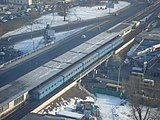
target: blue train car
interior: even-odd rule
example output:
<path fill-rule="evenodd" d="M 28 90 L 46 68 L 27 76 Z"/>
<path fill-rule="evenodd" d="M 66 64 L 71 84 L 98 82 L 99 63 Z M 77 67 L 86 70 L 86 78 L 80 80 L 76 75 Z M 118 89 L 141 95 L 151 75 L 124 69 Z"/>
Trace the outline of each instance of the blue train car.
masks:
<path fill-rule="evenodd" d="M 99 58 L 103 56 L 108 53 L 108 52 L 112 50 L 113 46 L 112 44 L 108 44 L 102 48 L 98 51 L 99 55 Z"/>
<path fill-rule="evenodd" d="M 82 63 L 78 63 L 72 66 L 61 74 L 64 78 L 64 82 L 66 82 L 67 81 L 78 73 L 82 71 L 83 69 L 84 68 Z"/>
<path fill-rule="evenodd" d="M 39 100 L 46 96 L 47 95 L 51 92 L 58 87 L 63 84 L 64 77 L 63 76 L 59 76 L 55 78 L 54 78 L 50 81 L 44 84 L 39 87 L 38 87 L 32 91 L 31 90 L 32 99 Z"/>
<path fill-rule="evenodd" d="M 84 67 L 84 69 L 90 65 L 98 59 L 99 57 L 98 58 L 99 54 L 96 52 L 92 54 L 85 58 L 81 61 L 83 63 Z"/>
<path fill-rule="evenodd" d="M 118 37 L 117 39 L 112 42 L 113 48 L 114 48 L 121 44 L 124 40 L 124 38 L 122 37 Z"/>
<path fill-rule="evenodd" d="M 61 85 L 65 82 L 69 80 L 69 79 L 73 77 L 77 74 L 81 72 L 82 70 L 86 68 L 98 59 L 106 54 L 112 50 L 116 47 L 123 42 L 123 38 L 121 37 L 119 37 L 117 38 L 111 42 L 107 44 L 98 50 L 89 55 L 85 57 L 80 61 L 78 62 L 74 65 L 70 66 L 59 75 L 62 75 L 48 82 L 43 85 L 42 85 L 34 90 L 32 94 L 32 98 L 38 100 L 42 99 L 44 97 L 54 90 L 55 89 Z"/>

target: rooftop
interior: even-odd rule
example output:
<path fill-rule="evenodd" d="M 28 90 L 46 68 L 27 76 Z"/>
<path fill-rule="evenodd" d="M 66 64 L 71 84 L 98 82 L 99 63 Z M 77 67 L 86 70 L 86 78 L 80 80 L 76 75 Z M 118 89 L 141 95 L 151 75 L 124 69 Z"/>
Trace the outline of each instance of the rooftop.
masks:
<path fill-rule="evenodd" d="M 22 118 L 21 120 L 74 120 L 76 119 L 72 119 L 61 117 L 50 115 L 43 115 L 31 113 L 29 113 L 29 114 Z"/>
<path fill-rule="evenodd" d="M 116 25 L 107 31 L 112 33 L 115 32 L 119 32 L 123 31 L 128 28 L 132 27 L 132 24 L 128 23 L 120 23 Z"/>
<path fill-rule="evenodd" d="M 146 60 L 148 63 L 158 58 L 160 54 L 160 36 L 159 34 L 160 28 L 155 28 L 157 29 L 154 29 L 150 32 L 143 32 L 138 35 L 138 36 L 136 37 L 141 39 L 137 39 L 137 41 L 138 43 L 133 55 L 133 58 L 138 62 L 143 65 L 143 64 Z"/>

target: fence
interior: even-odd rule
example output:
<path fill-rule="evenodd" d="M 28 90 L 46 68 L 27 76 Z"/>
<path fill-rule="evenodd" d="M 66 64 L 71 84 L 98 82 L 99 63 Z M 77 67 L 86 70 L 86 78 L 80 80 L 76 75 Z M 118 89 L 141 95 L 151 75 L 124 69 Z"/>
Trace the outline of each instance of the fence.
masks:
<path fill-rule="evenodd" d="M 107 90 L 109 89 L 103 88 L 91 88 L 89 91 L 94 94 L 97 93 L 109 95 L 117 97 L 121 97 L 120 96 L 121 93 L 117 91 Z"/>

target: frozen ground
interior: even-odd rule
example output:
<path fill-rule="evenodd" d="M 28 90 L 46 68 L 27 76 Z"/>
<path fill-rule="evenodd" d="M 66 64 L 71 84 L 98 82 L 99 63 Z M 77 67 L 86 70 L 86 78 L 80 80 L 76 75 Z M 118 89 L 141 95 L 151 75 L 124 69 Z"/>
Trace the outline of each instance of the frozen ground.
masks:
<path fill-rule="evenodd" d="M 97 98 L 96 103 L 100 108 L 100 114 L 102 118 L 102 120 L 132 120 L 133 118 L 131 116 L 131 110 L 128 103 L 124 104 L 123 106 L 119 104 L 124 102 L 124 100 L 120 99 L 121 98 L 106 95 L 100 94 L 96 94 Z M 50 114 L 55 115 L 56 113 L 57 112 L 61 110 L 72 111 L 76 109 L 76 105 L 75 104 L 77 100 L 79 101 L 82 99 L 74 97 L 76 98 L 70 98 L 69 101 L 65 100 L 62 97 L 61 100 L 58 104 L 57 102 L 56 105 L 58 107 L 53 107 L 52 109 L 52 104 L 48 106 L 39 112 L 39 114 Z"/>
<path fill-rule="evenodd" d="M 132 113 L 132 109 L 129 103 L 124 100 L 117 97 L 101 94 L 96 94 L 96 98 L 95 105 L 98 105 L 100 109 L 100 115 L 102 119 L 103 120 L 136 120 L 133 117 Z M 62 110 L 63 111 L 75 111 L 76 107 L 76 101 L 84 101 L 80 98 L 76 97 L 70 98 L 67 100 L 66 100 L 61 97 L 59 102 L 55 103 L 57 105 L 53 107 L 53 103 L 48 106 L 39 112 L 38 114 L 49 114 L 56 115 L 56 113 Z M 157 114 L 158 113 L 156 108 L 151 109 L 152 113 Z M 143 111 L 143 116 L 142 114 L 143 118 L 146 110 L 144 106 L 142 113 Z M 148 120 L 152 120 L 152 118 L 151 118 Z M 152 114 L 150 115 L 153 116 Z"/>
<path fill-rule="evenodd" d="M 125 101 L 117 97 L 106 95 L 100 94 L 96 94 L 97 98 L 96 103 L 100 108 L 100 112 L 101 114 L 102 120 L 132 120 L 133 118 L 131 116 L 131 110 L 128 103 L 127 103 L 123 105 L 119 105 Z"/>
<path fill-rule="evenodd" d="M 119 4 L 115 4 L 113 10 L 112 7 L 109 11 L 109 9 L 105 9 L 104 10 L 105 6 L 86 7 L 77 7 L 70 9 L 67 17 L 67 21 L 63 21 L 63 16 L 59 16 L 57 13 L 45 15 L 42 16 L 38 19 L 37 19 L 31 23 L 33 25 L 26 25 L 20 28 L 13 31 L 9 32 L 2 36 L 2 37 L 6 37 L 12 35 L 28 32 L 31 32 L 31 28 L 32 30 L 33 31 L 43 29 L 45 28 L 47 24 L 50 24 L 51 27 L 60 25 L 67 24 L 70 22 L 84 20 L 95 18 L 108 15 L 110 11 L 110 13 L 112 13 L 117 11 L 130 5 L 130 3 L 123 1 L 119 1 Z M 101 7 L 104 8 L 99 10 L 97 9 Z"/>

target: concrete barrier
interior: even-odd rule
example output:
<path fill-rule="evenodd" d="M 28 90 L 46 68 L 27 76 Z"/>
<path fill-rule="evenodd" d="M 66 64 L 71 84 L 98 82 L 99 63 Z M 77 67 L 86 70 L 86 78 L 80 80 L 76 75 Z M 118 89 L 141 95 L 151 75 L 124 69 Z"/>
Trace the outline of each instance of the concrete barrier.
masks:
<path fill-rule="evenodd" d="M 132 39 L 128 42 L 116 50 L 115 53 L 116 55 L 118 53 L 125 48 L 135 40 L 135 38 Z"/>

